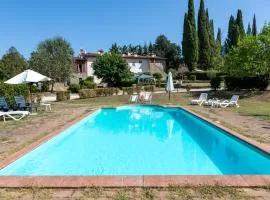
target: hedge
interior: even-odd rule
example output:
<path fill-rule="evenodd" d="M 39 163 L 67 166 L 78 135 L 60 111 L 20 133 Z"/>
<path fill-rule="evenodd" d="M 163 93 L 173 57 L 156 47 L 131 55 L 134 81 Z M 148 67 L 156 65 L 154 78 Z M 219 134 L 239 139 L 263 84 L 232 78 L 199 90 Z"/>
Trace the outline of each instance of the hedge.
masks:
<path fill-rule="evenodd" d="M 15 103 L 14 96 L 18 95 L 22 95 L 26 98 L 28 97 L 29 93 L 29 86 L 25 84 L 21 85 L 12 85 L 6 84 L 2 82 L 0 82 L 0 96 L 4 96 L 7 102 L 7 103 L 11 105 Z"/>
<path fill-rule="evenodd" d="M 261 76 L 259 77 L 225 77 L 225 83 L 226 87 L 228 90 L 241 89 L 257 89 L 264 90 L 267 88 L 268 84 L 268 78 L 270 77 L 265 76 Z"/>
<path fill-rule="evenodd" d="M 89 98 L 99 97 L 104 96 L 112 96 L 114 94 L 118 94 L 119 92 L 118 88 L 98 88 L 94 89 L 83 89 L 79 90 L 79 94 L 80 98 L 84 99 Z"/>
<path fill-rule="evenodd" d="M 218 76 L 224 76 L 227 74 L 223 72 L 209 71 L 205 71 L 203 72 L 191 72 L 186 75 L 188 75 L 188 79 L 190 80 L 194 80 L 194 76 L 196 77 L 195 80 L 210 80 Z"/>
<path fill-rule="evenodd" d="M 122 88 L 123 92 L 123 94 L 126 94 L 131 95 L 135 93 L 137 93 L 137 94 L 141 92 L 143 90 L 149 92 L 154 92 L 156 88 L 155 85 L 150 85 L 142 86 L 138 85 L 134 87 L 124 87 Z"/>

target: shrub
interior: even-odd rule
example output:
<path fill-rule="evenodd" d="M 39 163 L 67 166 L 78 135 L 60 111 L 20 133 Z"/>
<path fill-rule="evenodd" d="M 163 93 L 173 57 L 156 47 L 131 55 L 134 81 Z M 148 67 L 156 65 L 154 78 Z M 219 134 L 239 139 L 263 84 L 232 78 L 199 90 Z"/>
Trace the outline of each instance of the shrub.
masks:
<path fill-rule="evenodd" d="M 96 93 L 95 89 L 83 89 L 79 90 L 79 95 L 81 99 L 92 98 L 97 96 Z"/>
<path fill-rule="evenodd" d="M 57 101 L 63 101 L 70 100 L 70 92 L 68 91 L 60 91 L 56 92 L 56 97 Z"/>
<path fill-rule="evenodd" d="M 94 82 L 94 77 L 92 76 L 90 76 L 85 79 L 86 80 L 92 82 Z"/>
<path fill-rule="evenodd" d="M 155 86 L 153 85 L 147 85 L 149 86 L 144 86 L 144 90 L 150 92 L 154 92 L 155 90 Z"/>
<path fill-rule="evenodd" d="M 257 89 L 264 90 L 267 88 L 268 84 L 268 77 L 264 76 L 260 76 L 256 77 L 225 77 L 225 84 L 227 89 L 229 90 L 233 90 L 237 88 L 242 89 L 253 89 L 253 88 Z"/>
<path fill-rule="evenodd" d="M 84 99 L 86 98 L 90 98 L 106 96 L 110 96 L 114 94 L 118 94 L 119 91 L 118 88 L 98 88 L 94 89 L 83 89 L 79 90 L 79 94 L 80 98 Z"/>
<path fill-rule="evenodd" d="M 130 79 L 122 81 L 120 87 L 130 87 L 134 84 L 136 84 L 136 79 Z"/>
<path fill-rule="evenodd" d="M 216 71 L 208 71 L 206 72 L 207 78 L 207 80 L 211 80 L 216 77 L 216 73 L 217 75 Z"/>
<path fill-rule="evenodd" d="M 192 85 L 191 84 L 187 84 L 186 87 L 186 91 L 189 93 L 192 87 Z"/>
<path fill-rule="evenodd" d="M 81 82 L 81 88 L 84 89 L 92 89 L 96 88 L 96 83 L 92 82 L 94 81 L 87 80 L 85 80 Z"/>
<path fill-rule="evenodd" d="M 124 87 L 122 88 L 123 92 L 123 96 L 125 93 L 129 95 L 135 94 L 134 93 L 136 89 L 133 87 Z"/>
<path fill-rule="evenodd" d="M 196 81 L 196 75 L 190 75 L 189 80 Z"/>
<path fill-rule="evenodd" d="M 70 85 L 68 90 L 72 93 L 78 93 L 80 89 L 80 85 L 78 84 L 72 84 Z"/>
<path fill-rule="evenodd" d="M 221 81 L 221 77 L 216 77 L 212 78 L 210 82 L 211 86 L 212 89 L 217 90 L 219 87 L 220 89 Z"/>
<path fill-rule="evenodd" d="M 0 96 L 4 96 L 7 102 L 7 103 L 11 105 L 15 103 L 14 96 L 19 95 L 23 95 L 26 99 L 29 93 L 29 86 L 25 84 L 23 85 L 9 85 L 2 82 L 0 82 Z"/>

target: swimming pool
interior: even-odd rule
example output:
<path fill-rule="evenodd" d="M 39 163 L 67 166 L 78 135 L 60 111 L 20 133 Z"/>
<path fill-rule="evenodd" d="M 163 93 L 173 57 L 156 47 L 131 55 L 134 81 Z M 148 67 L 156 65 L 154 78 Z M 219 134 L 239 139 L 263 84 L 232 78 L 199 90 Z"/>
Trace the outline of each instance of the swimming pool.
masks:
<path fill-rule="evenodd" d="M 270 158 L 268 154 L 257 149 L 232 136 L 224 131 L 180 108 L 165 108 L 158 106 L 126 106 L 118 108 L 101 109 L 92 114 L 55 137 L 17 160 L 1 170 L 0 175 L 5 176 L 96 176 L 125 175 L 129 176 L 146 175 L 236 175 L 234 174 L 251 175 L 270 174 Z"/>

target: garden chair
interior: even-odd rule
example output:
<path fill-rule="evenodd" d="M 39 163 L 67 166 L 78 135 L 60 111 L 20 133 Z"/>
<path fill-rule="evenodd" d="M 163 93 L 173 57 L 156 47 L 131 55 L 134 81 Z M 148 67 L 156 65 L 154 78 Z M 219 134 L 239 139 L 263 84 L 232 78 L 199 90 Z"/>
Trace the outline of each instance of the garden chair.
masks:
<path fill-rule="evenodd" d="M 0 96 L 0 111 L 8 111 L 9 109 L 9 107 L 4 97 L 2 96 Z"/>
<path fill-rule="evenodd" d="M 200 106 L 207 101 L 208 94 L 206 93 L 201 93 L 199 99 L 197 99 L 191 100 L 190 104 L 195 105 L 200 105 Z"/>
<path fill-rule="evenodd" d="M 152 92 L 145 92 L 145 95 L 142 102 L 145 103 L 150 103 L 151 105 L 152 101 Z"/>
<path fill-rule="evenodd" d="M 16 121 L 18 121 L 27 116 L 31 114 L 30 113 L 29 111 L 12 111 L 4 112 L 0 111 L 0 117 L 3 117 L 4 122 L 6 122 L 6 118 L 10 118 Z"/>
<path fill-rule="evenodd" d="M 18 110 L 25 110 L 23 111 L 29 110 L 27 111 L 32 112 L 33 106 L 32 108 L 32 104 L 28 103 L 26 103 L 25 98 L 21 95 L 19 96 L 14 96 L 14 97 L 16 104 Z"/>
<path fill-rule="evenodd" d="M 239 97 L 238 95 L 233 95 L 231 99 L 229 100 L 225 100 L 219 103 L 218 105 L 223 108 L 225 108 L 231 106 L 235 106 L 239 108 L 240 107 L 238 103 Z"/>
<path fill-rule="evenodd" d="M 140 96 L 136 95 L 131 95 L 129 101 L 131 103 L 137 103 L 138 101 L 138 97 Z"/>

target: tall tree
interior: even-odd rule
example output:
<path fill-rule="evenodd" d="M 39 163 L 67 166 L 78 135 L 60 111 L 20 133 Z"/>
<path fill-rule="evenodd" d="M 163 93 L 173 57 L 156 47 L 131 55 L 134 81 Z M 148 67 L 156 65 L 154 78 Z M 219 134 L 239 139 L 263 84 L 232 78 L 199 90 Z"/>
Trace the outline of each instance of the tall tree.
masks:
<path fill-rule="evenodd" d="M 239 38 L 241 39 L 245 37 L 245 30 L 243 21 L 243 17 L 242 12 L 239 8 L 237 12 L 236 25 L 238 26 L 239 32 Z"/>
<path fill-rule="evenodd" d="M 152 42 L 149 43 L 148 52 L 150 53 L 154 53 L 155 51 L 154 47 L 152 43 Z"/>
<path fill-rule="evenodd" d="M 143 53 L 144 55 L 148 55 L 149 54 L 148 49 L 148 47 L 146 43 L 145 42 L 143 49 Z"/>
<path fill-rule="evenodd" d="M 138 55 L 143 55 L 143 47 L 140 45 L 138 45 L 137 51 Z"/>
<path fill-rule="evenodd" d="M 69 42 L 63 38 L 61 37 L 55 37 L 51 39 L 47 39 L 39 43 L 37 49 L 31 55 L 30 62 L 29 60 L 30 67 L 39 72 L 51 78 L 55 81 L 64 82 L 69 81 L 70 74 L 71 70 L 72 61 L 74 52 Z"/>
<path fill-rule="evenodd" d="M 250 23 L 248 23 L 248 26 L 246 34 L 247 35 L 249 36 L 252 35 L 252 31 Z"/>
<path fill-rule="evenodd" d="M 235 21 L 234 17 L 231 15 L 229 22 L 227 38 L 225 44 L 225 51 L 227 54 L 232 47 L 237 45 L 239 38 L 239 28 Z"/>
<path fill-rule="evenodd" d="M 200 6 L 198 16 L 198 30 L 199 56 L 198 65 L 199 63 L 200 68 L 204 69 L 208 69 L 206 68 L 209 67 L 210 61 L 211 52 L 210 47 L 210 42 L 209 40 L 210 38 L 207 25 L 208 27 L 207 17 L 204 4 L 204 0 L 201 0 L 200 2 Z"/>
<path fill-rule="evenodd" d="M 121 49 L 121 53 L 123 54 L 127 54 L 128 53 L 128 49 L 127 45 L 123 45 Z"/>
<path fill-rule="evenodd" d="M 187 44 L 186 46 L 188 36 L 187 34 L 188 26 L 187 28 L 188 24 L 187 13 L 185 13 L 184 18 L 183 28 L 182 43 L 182 54 L 184 58 L 186 57 L 186 53 L 188 50 Z"/>
<path fill-rule="evenodd" d="M 181 50 L 180 47 L 168 40 L 166 36 L 162 35 L 161 35 L 157 37 L 155 44 L 155 51 L 158 56 L 161 56 L 166 58 L 166 66 L 167 70 L 172 68 L 173 69 L 179 68 L 178 67 L 180 63 L 181 54 Z"/>
<path fill-rule="evenodd" d="M 187 49 L 184 52 L 184 58 L 185 62 L 188 66 L 191 72 L 197 66 L 198 56 L 198 41 L 196 29 L 195 15 L 194 2 L 193 0 L 189 0 L 188 5 L 188 10 L 187 17 L 185 45 Z"/>
<path fill-rule="evenodd" d="M 212 68 L 214 67 L 214 61 L 213 61 L 217 55 L 216 54 L 216 43 L 214 29 L 214 22 L 215 21 L 211 20 L 209 22 L 209 35 L 210 51 L 210 60 L 209 67 Z"/>
<path fill-rule="evenodd" d="M 219 27 L 218 29 L 216 41 L 217 44 L 220 49 L 220 53 L 221 53 L 222 39 L 221 33 L 221 29 Z"/>
<path fill-rule="evenodd" d="M 113 43 L 110 49 L 109 48 L 109 52 L 114 53 L 120 54 L 121 52 L 121 47 L 116 44 L 118 43 Z"/>
<path fill-rule="evenodd" d="M 252 34 L 253 36 L 257 36 L 257 26 L 256 19 L 256 15 L 254 14 L 252 28 Z"/>
<path fill-rule="evenodd" d="M 221 46 L 222 42 L 221 35 L 221 28 L 218 28 L 218 30 L 216 42 Z"/>
<path fill-rule="evenodd" d="M 19 53 L 15 47 L 10 47 L 8 51 L 7 51 L 5 55 L 3 55 L 0 66 L 0 79 L 2 80 L 6 80 L 10 78 L 11 78 L 19 73 L 23 72 L 28 66 L 28 64 L 24 57 Z"/>

